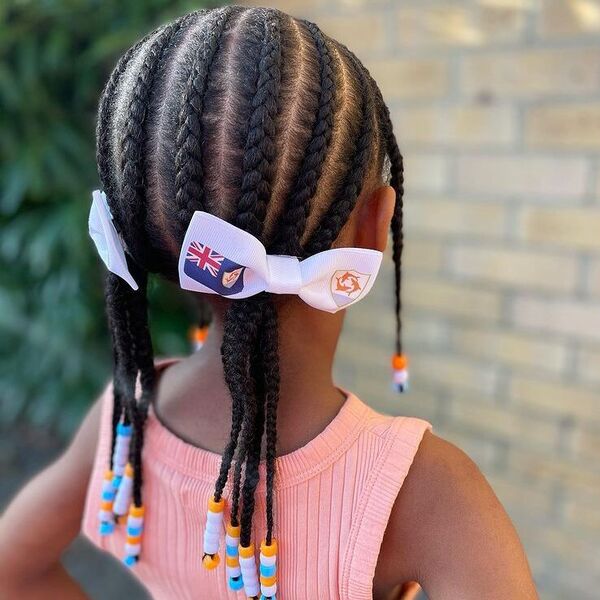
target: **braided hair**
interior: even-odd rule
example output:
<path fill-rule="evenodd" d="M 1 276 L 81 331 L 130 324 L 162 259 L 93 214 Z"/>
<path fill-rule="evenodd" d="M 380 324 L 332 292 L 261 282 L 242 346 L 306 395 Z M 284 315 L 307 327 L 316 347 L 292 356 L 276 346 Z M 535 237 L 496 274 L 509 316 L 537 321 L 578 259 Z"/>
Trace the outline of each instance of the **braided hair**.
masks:
<path fill-rule="evenodd" d="M 360 198 L 381 183 L 385 164 L 389 165 L 396 201 L 392 223 L 393 251 L 396 277 L 397 350 L 400 354 L 400 276 L 401 272 L 403 168 L 388 109 L 367 70 L 347 48 L 324 34 L 315 24 L 293 18 L 275 9 L 230 7 L 193 12 L 155 30 L 127 51 L 116 65 L 100 100 L 97 133 L 97 168 L 117 228 L 125 245 L 128 265 L 140 289 L 134 290 L 110 272 L 106 280 L 107 314 L 113 342 L 114 392 L 113 424 L 132 425 L 133 435 L 128 457 L 134 471 L 133 504 L 142 507 L 142 457 L 144 426 L 156 385 L 152 343 L 148 323 L 146 288 L 150 272 L 176 282 L 179 249 L 194 210 L 213 213 L 260 239 L 270 253 L 306 257 L 334 246 Z M 241 528 L 240 544 L 249 546 L 262 451 L 266 460 L 266 542 L 273 538 L 279 384 L 277 307 L 269 294 L 263 293 L 247 299 L 230 301 L 225 313 L 221 351 L 225 381 L 232 398 L 231 428 L 214 491 L 214 501 L 219 502 L 231 477 L 231 522 Z"/>

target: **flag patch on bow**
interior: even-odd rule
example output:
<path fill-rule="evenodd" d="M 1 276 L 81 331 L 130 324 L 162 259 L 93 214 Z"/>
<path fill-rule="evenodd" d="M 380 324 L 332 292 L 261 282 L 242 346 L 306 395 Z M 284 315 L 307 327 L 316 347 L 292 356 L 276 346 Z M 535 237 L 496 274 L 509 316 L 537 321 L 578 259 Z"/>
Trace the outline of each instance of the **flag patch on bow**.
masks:
<path fill-rule="evenodd" d="M 244 289 L 243 275 L 245 267 L 234 262 L 204 244 L 193 240 L 187 248 L 184 266 L 184 271 L 186 275 L 217 293 L 224 296 L 235 294 L 240 292 Z"/>
<path fill-rule="evenodd" d="M 334 272 L 330 284 L 332 296 L 337 306 L 341 307 L 351 303 L 358 299 L 366 288 L 368 282 L 371 276 L 368 274 L 364 274 L 354 270 L 339 270 Z"/>

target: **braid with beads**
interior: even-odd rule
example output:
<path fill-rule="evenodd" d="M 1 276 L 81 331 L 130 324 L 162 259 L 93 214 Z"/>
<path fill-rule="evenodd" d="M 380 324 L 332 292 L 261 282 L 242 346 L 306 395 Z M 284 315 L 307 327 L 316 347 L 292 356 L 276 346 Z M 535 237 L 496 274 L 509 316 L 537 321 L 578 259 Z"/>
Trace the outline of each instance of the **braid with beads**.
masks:
<path fill-rule="evenodd" d="M 217 215 L 261 240 L 271 254 L 288 254 L 303 258 L 332 247 L 372 179 L 381 180 L 384 155 L 389 157 L 396 202 L 392 226 L 396 277 L 397 349 L 400 353 L 400 279 L 402 244 L 402 160 L 392 129 L 389 111 L 367 70 L 345 47 L 323 34 L 317 26 L 272 9 L 227 7 L 192 13 L 156 30 L 127 51 L 118 62 L 100 100 L 97 133 L 98 172 L 117 228 L 126 248 L 128 266 L 140 289 L 134 291 L 119 277 L 109 274 L 106 281 L 107 314 L 113 342 L 114 380 L 113 429 L 120 423 L 134 426 L 129 458 L 133 469 L 133 506 L 142 507 L 142 454 L 145 422 L 156 388 L 153 348 L 148 323 L 147 286 L 149 272 L 177 281 L 178 252 L 193 212 L 200 209 Z M 240 546 L 250 547 L 261 451 L 266 459 L 266 542 L 269 547 L 274 540 L 277 439 L 277 408 L 279 396 L 279 333 L 277 304 L 265 293 L 247 299 L 228 302 L 225 309 L 221 350 L 224 378 L 232 399 L 231 427 L 212 498 L 218 504 L 226 494 L 231 500 L 231 524 L 240 528 Z M 289 165 L 277 160 L 284 146 L 292 149 Z M 272 234 L 266 233 L 265 220 L 272 219 Z M 287 190 L 283 198 L 273 191 L 277 188 Z M 141 391 L 136 399 L 136 380 Z"/>

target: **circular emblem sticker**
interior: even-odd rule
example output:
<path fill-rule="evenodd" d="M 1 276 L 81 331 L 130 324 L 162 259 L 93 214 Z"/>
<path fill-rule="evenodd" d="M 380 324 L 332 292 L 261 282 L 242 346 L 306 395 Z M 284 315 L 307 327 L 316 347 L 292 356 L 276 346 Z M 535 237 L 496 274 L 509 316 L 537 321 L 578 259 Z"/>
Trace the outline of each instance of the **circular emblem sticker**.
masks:
<path fill-rule="evenodd" d="M 333 299 L 337 306 L 341 307 L 349 304 L 360 298 L 367 285 L 370 278 L 370 274 L 364 274 L 354 270 L 339 270 L 335 271 L 331 279 L 330 286 Z"/>

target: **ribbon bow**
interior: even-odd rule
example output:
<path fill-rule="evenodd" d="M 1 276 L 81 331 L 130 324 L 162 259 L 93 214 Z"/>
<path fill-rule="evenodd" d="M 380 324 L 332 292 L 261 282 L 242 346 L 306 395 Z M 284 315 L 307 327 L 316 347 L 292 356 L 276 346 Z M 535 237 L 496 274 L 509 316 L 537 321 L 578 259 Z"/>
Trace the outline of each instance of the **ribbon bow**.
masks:
<path fill-rule="evenodd" d="M 292 256 L 268 255 L 262 243 L 252 235 L 221 219 L 206 212 L 196 211 L 191 220 L 184 239 L 179 259 L 180 288 L 193 291 L 216 294 L 237 299 L 246 298 L 264 291 L 269 293 L 298 295 L 304 302 L 317 309 L 334 313 L 364 298 L 373 285 L 382 261 L 382 253 L 373 249 L 345 248 L 330 249 L 302 260 Z"/>
<path fill-rule="evenodd" d="M 110 271 L 124 279 L 136 291 L 138 286 L 128 268 L 122 242 L 113 223 L 113 218 L 109 208 L 105 193 L 97 190 L 92 193 L 92 206 L 90 210 L 88 225 L 90 235 L 102 260 Z"/>

